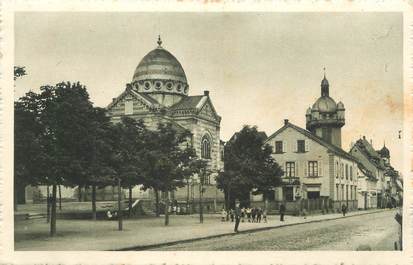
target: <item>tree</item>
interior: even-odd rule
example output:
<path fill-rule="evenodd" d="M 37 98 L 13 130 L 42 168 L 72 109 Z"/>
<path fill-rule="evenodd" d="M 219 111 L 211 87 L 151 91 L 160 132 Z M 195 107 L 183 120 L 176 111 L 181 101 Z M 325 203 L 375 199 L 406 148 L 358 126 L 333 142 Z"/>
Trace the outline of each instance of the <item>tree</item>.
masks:
<path fill-rule="evenodd" d="M 43 130 L 41 123 L 39 122 L 36 103 L 38 95 L 29 91 L 27 94 L 14 104 L 14 202 L 15 210 L 17 210 L 17 200 L 18 192 L 23 188 L 28 185 L 36 185 L 41 182 L 42 172 L 38 169 L 41 169 L 43 161 L 43 150 L 41 144 L 41 137 Z"/>
<path fill-rule="evenodd" d="M 29 159 L 36 162 L 36 167 L 30 169 L 29 174 L 33 176 L 39 176 L 35 183 L 52 186 L 50 230 L 50 236 L 56 235 L 56 197 L 58 185 L 74 185 L 79 182 L 85 177 L 87 159 L 89 152 L 87 142 L 88 139 L 84 137 L 87 133 L 91 115 L 92 107 L 86 88 L 79 83 L 67 83 L 60 83 L 55 86 L 43 86 L 39 94 L 30 92 L 19 101 L 25 109 L 32 113 L 38 127 L 36 144 L 39 149 L 37 153 Z M 16 156 L 22 156 L 23 149 L 18 149 Z M 27 126 L 22 126 L 24 131 Z M 17 141 L 21 141 L 19 137 Z"/>
<path fill-rule="evenodd" d="M 234 135 L 227 143 L 225 147 L 224 168 L 224 172 L 220 173 L 217 178 L 217 187 L 225 192 L 227 200 L 227 207 L 231 207 L 236 198 L 245 203 L 249 203 L 249 196 L 250 192 L 265 194 L 272 189 L 281 184 L 281 178 L 283 171 L 271 156 L 272 150 L 271 146 L 264 144 L 265 137 L 257 131 L 257 127 L 244 126 L 242 130 Z"/>
<path fill-rule="evenodd" d="M 23 67 L 21 66 L 14 66 L 14 80 L 27 74 L 24 65 Z"/>
<path fill-rule="evenodd" d="M 96 221 L 96 191 L 97 187 L 105 186 L 108 184 L 113 184 L 113 180 L 114 170 L 112 166 L 112 155 L 113 145 L 112 134 L 113 126 L 109 118 L 106 114 L 106 109 L 94 107 L 90 114 L 90 122 L 87 133 L 84 137 L 87 138 L 86 144 L 88 145 L 89 154 L 86 158 L 86 176 L 82 181 L 78 182 L 80 190 L 81 186 L 92 186 L 92 196 L 91 200 L 92 206 L 92 219 Z"/>
<path fill-rule="evenodd" d="M 155 195 L 156 211 L 156 215 L 159 216 L 159 192 L 163 192 L 166 194 L 165 205 L 165 225 L 169 225 L 168 207 L 169 209 L 169 192 L 185 185 L 185 179 L 192 174 L 189 164 L 197 156 L 194 156 L 194 150 L 189 146 L 188 141 L 191 133 L 187 130 L 183 130 L 176 128 L 170 123 L 159 123 L 157 130 L 152 131 L 148 131 L 146 145 L 147 150 L 144 154 L 145 166 L 145 177 L 143 185 L 144 189 L 153 188 Z"/>
<path fill-rule="evenodd" d="M 112 138 L 114 141 L 112 146 L 113 150 L 112 169 L 114 170 L 118 187 L 118 208 L 119 230 L 122 230 L 122 222 L 123 208 L 121 202 L 121 195 L 120 190 L 121 186 L 129 188 L 129 214 L 132 207 L 132 202 L 131 191 L 133 186 L 139 184 L 143 183 L 144 166 L 143 165 L 144 162 L 145 142 L 148 132 L 142 120 L 137 121 L 128 117 L 122 117 L 121 122 L 116 124 L 112 132 Z"/>

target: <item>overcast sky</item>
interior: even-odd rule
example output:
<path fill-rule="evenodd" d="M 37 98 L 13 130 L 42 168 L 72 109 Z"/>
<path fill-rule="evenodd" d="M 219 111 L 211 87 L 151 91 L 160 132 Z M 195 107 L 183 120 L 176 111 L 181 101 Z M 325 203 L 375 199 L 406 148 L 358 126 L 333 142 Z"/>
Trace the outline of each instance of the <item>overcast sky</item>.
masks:
<path fill-rule="evenodd" d="M 16 82 L 15 94 L 18 98 L 31 89 L 37 92 L 40 85 L 55 84 L 61 81 L 78 81 L 87 86 L 91 99 L 96 106 L 105 106 L 125 89 L 125 84 L 131 81 L 134 70 L 143 56 L 156 47 L 157 34 L 161 34 L 163 47 L 175 55 L 184 68 L 190 86 L 189 95 L 197 95 L 208 89 L 215 108 L 222 117 L 221 128 L 221 140 L 227 140 L 245 124 L 255 125 L 269 135 L 281 127 L 287 117 L 292 123 L 305 128 L 305 111 L 320 95 L 320 86 L 324 66 L 330 85 L 330 96 L 344 103 L 346 110 L 346 124 L 343 128 L 343 149 L 348 150 L 351 142 L 364 135 L 373 142 L 376 149 L 381 148 L 385 141 L 391 152 L 393 165 L 401 169 L 402 147 L 397 131 L 402 128 L 403 115 L 402 66 L 402 15 L 397 13 L 181 13 L 17 13 L 15 19 L 15 64 L 25 66 L 29 74 Z"/>

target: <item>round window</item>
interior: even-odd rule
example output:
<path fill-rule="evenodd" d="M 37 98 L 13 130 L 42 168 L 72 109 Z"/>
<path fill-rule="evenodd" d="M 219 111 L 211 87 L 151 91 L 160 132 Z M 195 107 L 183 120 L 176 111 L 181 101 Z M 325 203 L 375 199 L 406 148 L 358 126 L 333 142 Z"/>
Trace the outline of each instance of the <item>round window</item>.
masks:
<path fill-rule="evenodd" d="M 157 88 L 159 90 L 161 87 L 161 81 L 160 83 L 159 81 L 155 83 L 156 90 Z"/>
<path fill-rule="evenodd" d="M 168 82 L 167 85 L 166 85 L 168 90 L 171 90 L 173 85 L 172 84 L 171 82 Z"/>
<path fill-rule="evenodd" d="M 184 90 L 185 95 L 188 91 L 188 86 L 186 86 Z"/>
<path fill-rule="evenodd" d="M 149 82 L 145 82 L 145 89 L 149 90 L 148 89 L 150 88 L 150 83 Z"/>
<path fill-rule="evenodd" d="M 181 84 L 178 84 L 177 89 L 177 91 L 181 91 Z"/>

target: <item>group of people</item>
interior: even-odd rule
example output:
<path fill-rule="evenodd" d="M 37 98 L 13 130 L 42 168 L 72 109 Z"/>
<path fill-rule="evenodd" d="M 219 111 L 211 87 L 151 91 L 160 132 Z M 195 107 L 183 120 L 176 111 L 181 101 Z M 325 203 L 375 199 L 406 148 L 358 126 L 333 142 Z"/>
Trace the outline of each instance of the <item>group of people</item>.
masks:
<path fill-rule="evenodd" d="M 239 217 L 241 222 L 245 222 L 246 219 L 248 221 L 246 222 L 259 223 L 262 221 L 265 223 L 267 222 L 267 211 L 259 207 L 247 208 L 243 207 L 239 209 Z M 235 222 L 237 217 L 236 212 L 237 208 L 233 209 L 231 209 L 227 212 L 223 207 L 221 214 L 221 221 L 226 221 L 228 216 L 231 222 Z"/>

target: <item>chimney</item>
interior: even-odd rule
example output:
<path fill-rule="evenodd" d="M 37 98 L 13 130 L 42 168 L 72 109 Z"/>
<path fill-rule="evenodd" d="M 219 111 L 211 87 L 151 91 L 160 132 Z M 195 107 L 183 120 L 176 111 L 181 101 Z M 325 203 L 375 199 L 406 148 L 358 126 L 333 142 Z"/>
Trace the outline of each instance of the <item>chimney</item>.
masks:
<path fill-rule="evenodd" d="M 112 98 L 112 102 L 114 102 L 116 99 L 117 98 Z"/>
<path fill-rule="evenodd" d="M 286 125 L 290 122 L 289 121 L 288 119 L 284 119 L 284 125 Z"/>
<path fill-rule="evenodd" d="M 370 139 L 370 145 L 373 146 L 372 139 Z"/>
<path fill-rule="evenodd" d="M 204 96 L 209 96 L 209 91 L 208 90 L 204 90 Z"/>
<path fill-rule="evenodd" d="M 367 137 L 363 136 L 363 140 L 366 140 L 366 138 Z"/>

